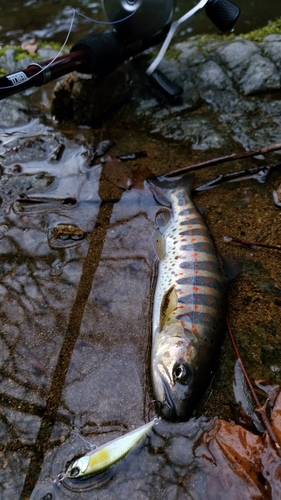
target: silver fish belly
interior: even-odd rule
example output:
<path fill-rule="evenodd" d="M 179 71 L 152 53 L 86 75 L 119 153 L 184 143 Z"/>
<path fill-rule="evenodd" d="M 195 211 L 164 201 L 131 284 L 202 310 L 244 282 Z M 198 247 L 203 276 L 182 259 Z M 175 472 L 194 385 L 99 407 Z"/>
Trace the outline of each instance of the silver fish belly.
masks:
<path fill-rule="evenodd" d="M 205 223 L 185 188 L 165 189 L 165 196 L 169 200 L 171 208 L 170 220 L 166 219 L 154 237 L 154 246 L 159 259 L 159 266 L 153 307 L 152 370 L 152 379 L 155 397 L 162 403 L 162 414 L 168 419 L 187 419 L 210 383 L 215 362 L 219 353 L 225 331 L 226 307 L 226 281 L 221 262 Z"/>

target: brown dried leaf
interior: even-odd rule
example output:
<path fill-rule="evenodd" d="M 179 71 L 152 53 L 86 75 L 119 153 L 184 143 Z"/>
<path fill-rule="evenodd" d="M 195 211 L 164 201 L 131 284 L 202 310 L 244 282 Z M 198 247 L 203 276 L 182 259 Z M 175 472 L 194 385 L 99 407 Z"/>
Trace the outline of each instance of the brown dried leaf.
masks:
<path fill-rule="evenodd" d="M 208 482 L 206 500 L 217 500 L 223 498 L 230 500 L 237 500 L 241 498 L 246 498 L 258 500 L 274 499 L 281 498 L 281 460 L 266 431 L 261 437 L 235 424 L 218 419 L 213 421 L 212 427 L 201 435 L 195 452 L 205 473 Z M 272 426 L 278 438 L 281 439 L 281 394 L 279 394 L 271 418 Z"/>
<path fill-rule="evenodd" d="M 255 385 L 265 393 L 266 393 L 268 398 L 268 402 L 271 408 L 273 408 L 276 402 L 278 396 L 280 392 L 280 386 L 277 384 L 269 380 L 255 380 Z"/>
<path fill-rule="evenodd" d="M 142 169 L 137 171 L 133 173 L 133 184 L 135 188 L 141 190 L 143 189 L 144 181 L 149 178 L 153 177 L 153 174 L 149 167 L 145 166 Z"/>
<path fill-rule="evenodd" d="M 271 422 L 272 426 L 277 438 L 278 438 L 279 442 L 281 442 L 281 393 L 279 393 L 274 407 L 271 416 Z"/>
<path fill-rule="evenodd" d="M 22 50 L 24 50 L 28 52 L 29 53 L 33 54 L 35 53 L 37 49 L 37 45 L 35 41 L 35 39 L 31 39 L 24 42 L 22 42 L 21 46 Z"/>

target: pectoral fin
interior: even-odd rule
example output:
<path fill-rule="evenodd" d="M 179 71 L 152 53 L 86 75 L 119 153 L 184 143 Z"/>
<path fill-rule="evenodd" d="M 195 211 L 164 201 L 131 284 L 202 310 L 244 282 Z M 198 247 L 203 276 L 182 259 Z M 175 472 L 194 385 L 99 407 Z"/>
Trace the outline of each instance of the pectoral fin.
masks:
<path fill-rule="evenodd" d="M 160 311 L 160 331 L 168 320 L 173 311 L 175 310 L 178 304 L 178 296 L 175 287 L 175 285 L 172 285 L 169 289 L 164 295 L 162 301 Z"/>
<path fill-rule="evenodd" d="M 154 231 L 152 235 L 152 244 L 155 252 L 159 260 L 162 260 L 165 256 L 166 251 L 165 244 L 165 239 L 161 233 L 159 229 L 158 229 Z"/>
<path fill-rule="evenodd" d="M 158 212 L 156 216 L 156 221 L 158 225 L 158 229 L 153 232 L 152 237 L 152 242 L 154 250 L 159 260 L 161 260 L 165 257 L 166 249 L 165 239 L 162 233 L 163 232 L 170 221 L 171 215 L 170 211 L 166 209 L 163 209 Z"/>
<path fill-rule="evenodd" d="M 170 210 L 166 209 L 162 209 L 158 211 L 156 215 L 156 222 L 161 232 L 164 232 L 165 229 L 170 222 L 171 218 L 171 214 Z"/>

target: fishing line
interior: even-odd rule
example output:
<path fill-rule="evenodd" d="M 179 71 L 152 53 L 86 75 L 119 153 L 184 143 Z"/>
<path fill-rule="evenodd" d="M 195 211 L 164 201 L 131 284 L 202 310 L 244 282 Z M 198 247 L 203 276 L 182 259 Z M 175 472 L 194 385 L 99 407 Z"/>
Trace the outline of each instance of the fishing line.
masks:
<path fill-rule="evenodd" d="M 71 6 L 72 11 L 72 15 L 69 28 L 64 42 L 59 51 L 53 59 L 45 66 L 34 75 L 30 77 L 27 77 L 26 81 L 30 81 L 33 78 L 46 71 L 57 59 L 61 54 L 67 43 L 71 34 L 76 14 L 94 23 L 102 25 L 111 25 L 120 23 L 132 17 L 136 13 L 137 9 L 124 18 L 120 20 L 108 22 L 109 21 L 100 21 L 91 18 L 81 13 L 72 7 Z M 21 85 L 21 82 L 13 84 L 13 88 L 14 87 Z M 5 90 L 7 87 L 0 87 L 0 90 Z M 38 65 L 40 68 L 40 63 L 33 63 Z"/>
<path fill-rule="evenodd" d="M 91 451 L 95 450 L 98 446 L 95 444 L 93 444 L 89 441 L 84 438 L 81 434 L 81 433 L 78 428 L 74 426 L 73 433 L 78 437 L 86 444 L 86 448 Z"/>
<path fill-rule="evenodd" d="M 124 18 L 116 21 L 110 21 L 112 22 L 104 21 L 99 21 L 91 18 L 85 15 L 74 9 L 73 9 L 77 15 L 78 15 L 84 18 L 97 24 L 106 25 L 110 25 L 117 24 L 126 20 L 130 18 L 136 13 L 137 9 L 135 10 L 130 14 Z"/>

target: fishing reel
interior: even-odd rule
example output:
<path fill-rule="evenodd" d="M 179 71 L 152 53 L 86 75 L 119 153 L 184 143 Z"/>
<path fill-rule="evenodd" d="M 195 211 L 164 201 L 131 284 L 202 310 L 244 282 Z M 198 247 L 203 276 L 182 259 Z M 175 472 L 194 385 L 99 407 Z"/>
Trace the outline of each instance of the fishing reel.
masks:
<path fill-rule="evenodd" d="M 175 0 L 103 0 L 103 8 L 108 20 L 113 23 L 115 30 L 122 36 L 128 40 L 139 38 L 150 38 L 162 30 L 165 26 L 171 22 L 175 7 Z"/>
<path fill-rule="evenodd" d="M 177 29 L 189 20 L 200 10 L 204 7 L 208 16 L 219 30 L 223 32 L 227 32 L 232 30 L 240 14 L 240 9 L 229 0 L 200 0 L 198 4 L 176 21 L 172 21 L 175 8 L 175 0 L 103 0 L 103 7 L 108 20 L 112 24 L 117 35 L 126 41 L 135 43 L 139 38 L 143 41 L 155 38 L 162 33 L 163 44 L 157 56 L 146 71 L 152 85 L 162 92 L 167 98 L 173 101 L 177 100 L 180 96 L 183 90 L 180 86 L 170 81 L 160 70 L 156 69 L 163 58 L 168 47 Z"/>
<path fill-rule="evenodd" d="M 113 24 L 115 30 L 127 40 L 141 38 L 150 38 L 163 30 L 163 28 L 170 25 L 175 9 L 176 4 L 175 0 L 103 0 L 103 8 L 109 22 Z M 196 6 L 179 19 L 181 25 L 198 11 L 204 7 L 208 16 L 220 31 L 225 32 L 232 30 L 240 14 L 240 9 L 229 0 L 201 0 Z"/>
<path fill-rule="evenodd" d="M 163 58 L 168 47 L 177 29 L 192 18 L 199 11 L 204 7 L 208 16 L 220 31 L 227 32 L 232 30 L 240 14 L 240 9 L 229 0 L 202 0 L 177 20 L 173 21 L 176 0 L 102 0 L 105 13 L 113 29 L 103 33 L 93 34 L 78 41 L 72 48 L 70 54 L 57 57 L 53 60 L 44 62 L 41 66 L 34 62 L 24 70 L 0 78 L 0 100 L 32 86 L 40 86 L 71 71 L 78 70 L 82 73 L 103 77 L 111 72 L 117 65 L 155 45 L 163 43 L 157 56 L 147 69 L 146 73 L 152 85 L 160 90 L 169 100 L 176 101 L 182 92 L 182 88 L 172 82 L 157 68 Z"/>

